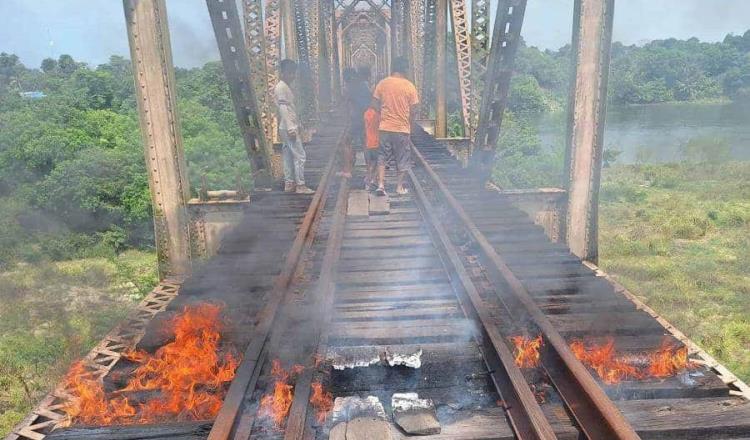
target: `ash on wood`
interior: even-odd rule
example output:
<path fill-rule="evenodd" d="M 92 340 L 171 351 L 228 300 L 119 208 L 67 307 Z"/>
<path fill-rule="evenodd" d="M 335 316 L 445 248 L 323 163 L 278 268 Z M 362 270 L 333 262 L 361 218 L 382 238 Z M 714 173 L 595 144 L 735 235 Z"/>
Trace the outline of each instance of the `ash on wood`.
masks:
<path fill-rule="evenodd" d="M 209 434 L 212 424 L 209 420 L 201 422 L 190 422 L 153 425 L 123 425 L 103 427 L 72 427 L 54 431 L 45 438 L 48 440 L 141 440 L 154 439 L 177 440 L 203 440 Z"/>

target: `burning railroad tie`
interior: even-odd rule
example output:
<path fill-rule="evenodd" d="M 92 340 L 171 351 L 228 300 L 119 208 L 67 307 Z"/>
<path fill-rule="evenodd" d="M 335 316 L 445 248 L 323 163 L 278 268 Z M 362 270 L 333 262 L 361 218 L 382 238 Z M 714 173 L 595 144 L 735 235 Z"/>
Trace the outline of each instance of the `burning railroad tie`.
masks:
<path fill-rule="evenodd" d="M 525 336 L 518 336 L 509 338 L 514 345 L 515 364 L 520 368 L 535 368 L 539 366 L 540 358 L 540 350 L 543 344 L 543 340 L 540 334 L 537 338 L 532 338 Z"/>
<path fill-rule="evenodd" d="M 319 382 L 315 382 L 311 384 L 312 389 L 312 393 L 309 400 L 311 404 L 316 411 L 316 418 L 319 424 L 324 424 L 330 412 L 333 408 L 333 402 L 334 402 L 332 393 L 325 390 L 323 384 Z"/>
<path fill-rule="evenodd" d="M 224 385 L 233 379 L 240 360 L 229 350 L 223 350 L 221 346 L 221 333 L 224 327 L 221 317 L 222 307 L 215 304 L 202 303 L 188 306 L 168 323 L 175 336 L 174 340 L 158 349 L 153 355 L 139 350 L 126 354 L 125 358 L 140 365 L 131 374 L 126 387 L 107 396 L 102 379 L 95 379 L 87 371 L 83 363 L 73 365 L 65 380 L 65 387 L 73 397 L 70 404 L 64 410 L 72 424 L 101 425 L 148 423 L 164 421 L 180 421 L 203 420 L 214 418 L 220 409 L 226 390 Z"/>
<path fill-rule="evenodd" d="M 666 341 L 657 350 L 638 356 L 621 356 L 616 353 L 614 339 L 608 338 L 604 344 L 586 344 L 581 341 L 573 341 L 569 347 L 580 361 L 597 372 L 598 376 L 607 384 L 612 385 L 619 383 L 624 380 L 640 380 L 652 378 L 665 378 L 674 376 L 690 368 L 694 368 L 694 364 L 688 359 L 687 347 L 676 347 Z"/>
<path fill-rule="evenodd" d="M 261 398 L 259 413 L 261 417 L 270 418 L 277 429 L 282 429 L 290 411 L 294 396 L 294 382 L 299 375 L 305 368 L 300 365 L 294 365 L 288 370 L 284 369 L 279 359 L 272 360 L 272 369 L 271 374 L 274 379 L 273 392 L 265 395 Z"/>

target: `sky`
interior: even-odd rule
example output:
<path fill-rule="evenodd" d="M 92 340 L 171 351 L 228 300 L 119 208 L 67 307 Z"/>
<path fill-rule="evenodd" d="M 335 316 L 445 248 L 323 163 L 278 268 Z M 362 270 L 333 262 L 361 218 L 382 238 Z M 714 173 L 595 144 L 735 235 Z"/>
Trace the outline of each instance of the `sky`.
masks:
<path fill-rule="evenodd" d="M 37 67 L 44 58 L 70 54 L 76 59 L 94 65 L 105 62 L 113 54 L 129 57 L 129 52 L 121 0 L 0 0 L 0 52 L 16 53 L 27 66 Z M 750 28 L 750 0 L 616 0 L 614 39 L 627 44 L 641 44 L 647 41 L 673 37 L 682 39 L 697 37 L 705 41 L 721 41 L 727 33 L 741 34 Z M 175 64 L 182 67 L 193 67 L 219 58 L 204 0 L 167 0 L 171 35 Z M 569 42 L 571 34 L 573 0 L 529 0 L 523 34 L 528 44 L 542 48 L 556 49 Z"/>

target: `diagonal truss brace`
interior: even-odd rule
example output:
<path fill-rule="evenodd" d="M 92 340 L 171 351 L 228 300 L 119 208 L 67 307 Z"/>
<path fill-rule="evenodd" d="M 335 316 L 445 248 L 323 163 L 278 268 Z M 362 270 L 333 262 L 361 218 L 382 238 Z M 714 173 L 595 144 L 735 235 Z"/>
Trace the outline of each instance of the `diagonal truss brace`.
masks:
<path fill-rule="evenodd" d="M 479 121 L 474 142 L 476 150 L 472 156 L 472 165 L 490 169 L 494 160 L 494 155 L 500 133 L 500 129 L 507 101 L 513 70 L 514 61 L 520 42 L 520 37 L 526 8 L 527 0 L 500 0 L 497 9 L 487 69 L 485 76 L 485 86 L 479 116 Z"/>
<path fill-rule="evenodd" d="M 261 184 L 260 179 L 269 179 L 271 168 L 270 164 L 271 150 L 265 135 L 251 70 L 236 3 L 232 1 L 216 0 L 206 0 L 209 12 L 226 77 L 229 84 L 232 99 L 245 146 L 251 161 L 257 185 Z"/>
<path fill-rule="evenodd" d="M 467 136 L 471 136 L 472 92 L 472 55 L 471 38 L 468 24 L 465 0 L 450 0 L 450 7 L 454 40 L 455 40 L 456 57 L 458 72 L 458 81 L 464 131 Z"/>

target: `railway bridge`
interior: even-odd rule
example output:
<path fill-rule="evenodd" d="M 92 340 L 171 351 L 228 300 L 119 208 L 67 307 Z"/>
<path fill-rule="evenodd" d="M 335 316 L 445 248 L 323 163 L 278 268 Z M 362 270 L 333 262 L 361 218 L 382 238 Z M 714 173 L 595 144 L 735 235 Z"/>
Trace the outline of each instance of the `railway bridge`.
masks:
<path fill-rule="evenodd" d="M 9 436 L 7 440 L 74 439 L 397 439 L 416 435 L 433 439 L 750 439 L 750 388 L 596 266 L 598 201 L 614 0 L 575 0 L 565 188 L 507 191 L 487 183 L 498 141 L 525 14 L 526 0 L 211 0 L 206 1 L 255 183 L 253 192 L 202 188 L 194 199 L 188 185 L 177 109 L 165 0 L 123 0 L 152 199 L 161 281 L 132 314 L 97 345 Z M 375 80 L 386 75 L 394 56 L 405 56 L 422 99 L 422 116 L 412 133 L 414 166 L 407 175 L 409 194 L 378 198 L 359 188 L 365 166 L 358 156 L 352 178 L 337 175 L 342 150 L 349 140 L 342 108 L 342 74 L 345 67 L 371 66 Z M 280 162 L 271 94 L 281 58 L 298 59 L 302 71 L 297 89 L 308 155 L 307 180 L 315 194 L 289 194 L 279 190 Z M 447 84 L 457 84 L 463 137 L 447 137 Z M 448 56 L 456 58 L 457 71 L 448 69 Z"/>

